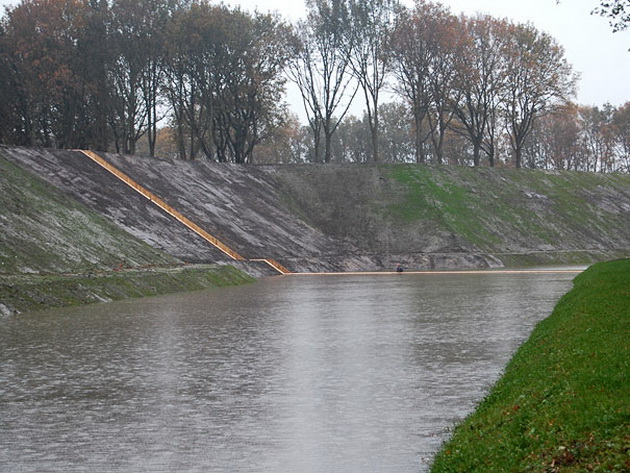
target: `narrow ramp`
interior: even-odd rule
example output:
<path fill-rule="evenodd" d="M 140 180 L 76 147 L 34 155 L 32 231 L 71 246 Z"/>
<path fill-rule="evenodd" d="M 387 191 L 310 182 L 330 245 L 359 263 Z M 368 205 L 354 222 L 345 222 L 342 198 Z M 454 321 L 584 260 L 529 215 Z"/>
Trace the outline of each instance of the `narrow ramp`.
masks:
<path fill-rule="evenodd" d="M 162 210 L 173 217 L 195 233 L 235 261 L 253 261 L 265 263 L 281 274 L 288 274 L 292 272 L 276 261 L 271 259 L 262 258 L 256 259 L 247 259 L 231 248 L 217 239 L 204 229 L 175 209 L 158 196 L 141 185 L 96 153 L 90 150 L 78 150 L 94 162 L 109 172 L 137 192 L 146 198 Z"/>

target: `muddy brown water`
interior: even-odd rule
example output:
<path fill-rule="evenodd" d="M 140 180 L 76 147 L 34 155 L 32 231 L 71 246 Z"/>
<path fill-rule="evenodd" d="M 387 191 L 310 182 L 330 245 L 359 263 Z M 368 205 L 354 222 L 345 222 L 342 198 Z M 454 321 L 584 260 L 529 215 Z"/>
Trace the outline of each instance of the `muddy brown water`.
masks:
<path fill-rule="evenodd" d="M 501 274 L 295 276 L 271 278 L 242 287 L 56 310 L 0 319 L 0 472 L 423 472 L 455 423 L 471 412 L 497 378 L 517 346 L 525 340 L 537 322 L 549 315 L 559 298 L 570 289 L 574 273 Z"/>

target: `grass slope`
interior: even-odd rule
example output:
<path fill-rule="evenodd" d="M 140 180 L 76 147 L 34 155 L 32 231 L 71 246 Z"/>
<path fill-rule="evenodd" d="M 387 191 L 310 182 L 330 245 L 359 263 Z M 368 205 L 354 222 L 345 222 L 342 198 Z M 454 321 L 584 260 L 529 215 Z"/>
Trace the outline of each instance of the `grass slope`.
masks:
<path fill-rule="evenodd" d="M 624 205 L 630 198 L 630 176 L 618 174 L 602 174 L 567 172 L 547 172 L 531 170 L 497 169 L 458 167 L 433 167 L 408 165 L 391 167 L 389 176 L 406 187 L 405 199 L 390 206 L 391 212 L 403 223 L 410 224 L 429 219 L 435 222 L 440 228 L 459 237 L 476 248 L 487 252 L 577 250 L 624 248 L 627 244 L 625 234 L 630 224 L 628 209 Z"/>
<path fill-rule="evenodd" d="M 630 471 L 630 364 L 628 336 L 630 327 L 630 259 L 594 265 L 575 279 L 573 290 L 563 297 L 550 317 L 538 324 L 528 341 L 515 354 L 502 377 L 472 415 L 457 427 L 452 438 L 435 458 L 431 473 L 458 472 L 547 472 Z"/>
<path fill-rule="evenodd" d="M 472 253 L 493 255 L 510 267 L 556 264 L 588 264 L 627 256 L 630 248 L 630 175 L 583 173 L 565 171 L 547 172 L 539 170 L 403 164 L 356 165 L 282 166 L 273 167 L 279 181 L 277 187 L 293 212 L 328 235 L 354 244 L 361 253 L 403 255 L 439 253 Z"/>

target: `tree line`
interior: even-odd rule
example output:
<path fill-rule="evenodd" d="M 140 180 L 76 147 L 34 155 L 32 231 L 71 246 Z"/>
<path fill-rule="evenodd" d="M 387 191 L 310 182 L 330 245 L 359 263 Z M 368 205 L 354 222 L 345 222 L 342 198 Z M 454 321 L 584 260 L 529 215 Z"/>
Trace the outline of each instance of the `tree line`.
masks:
<path fill-rule="evenodd" d="M 630 101 L 623 106 L 615 107 L 608 104 L 602 107 L 592 106 L 579 106 L 572 103 L 556 106 L 540 117 L 526 141 L 523 151 L 523 167 L 548 170 L 566 170 L 592 172 L 630 172 Z M 389 163 L 416 163 L 415 135 L 412 118 L 407 106 L 402 103 L 390 102 L 382 105 L 380 115 L 381 132 L 379 137 L 382 162 Z M 258 146 L 257 161 L 261 163 L 293 163 L 316 162 L 311 128 L 290 120 L 285 126 L 282 132 Z M 332 140 L 332 163 L 367 163 L 371 161 L 372 153 L 369 125 L 365 113 L 361 118 L 350 114 L 340 125 Z M 445 134 L 442 160 L 438 161 L 437 155 L 429 148 L 425 154 L 425 163 L 475 166 L 471 143 L 466 137 L 448 128 Z M 496 144 L 495 166 L 513 166 L 508 137 L 502 134 Z M 175 151 L 171 145 L 161 141 L 163 155 L 174 156 Z M 486 159 L 481 165 L 490 165 Z"/>
<path fill-rule="evenodd" d="M 238 163 L 291 162 L 425 162 L 616 171 L 628 171 L 629 107 L 590 109 L 571 104 L 578 78 L 555 39 L 531 25 L 486 16 L 456 16 L 441 4 L 418 0 L 411 9 L 394 0 L 306 0 L 307 14 L 303 20 L 291 25 L 277 15 L 253 13 L 203 0 L 22 0 L 16 7 L 8 8 L 0 21 L 0 142 L 16 145 L 91 149 L 124 153 L 167 154 L 178 159 L 204 159 Z M 302 100 L 307 123 L 302 126 L 290 112 L 285 101 L 288 82 L 296 85 Z M 362 102 L 364 115 L 356 118 L 351 111 Z"/>
<path fill-rule="evenodd" d="M 6 12 L 0 25 L 0 94 L 3 98 L 0 108 L 0 140 L 18 145 L 107 150 L 133 154 L 141 138 L 148 142 L 150 155 L 154 155 L 158 129 L 166 123 L 173 129 L 179 159 L 194 159 L 203 155 L 219 161 L 248 162 L 252 160 L 253 149 L 282 118 L 283 69 L 288 59 L 289 27 L 271 15 L 251 14 L 219 5 L 181 0 L 25 0 Z"/>

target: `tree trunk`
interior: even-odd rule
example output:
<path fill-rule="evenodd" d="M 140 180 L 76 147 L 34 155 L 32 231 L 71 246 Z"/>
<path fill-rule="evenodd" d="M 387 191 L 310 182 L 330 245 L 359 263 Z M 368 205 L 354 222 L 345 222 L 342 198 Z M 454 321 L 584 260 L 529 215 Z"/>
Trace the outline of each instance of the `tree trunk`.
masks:
<path fill-rule="evenodd" d="M 418 164 L 425 163 L 426 157 L 424 151 L 424 143 L 422 139 L 422 129 L 421 131 L 422 123 L 422 119 L 418 117 L 418 113 L 414 118 L 415 124 L 415 149 L 416 161 Z"/>
<path fill-rule="evenodd" d="M 481 144 L 479 140 L 475 140 L 473 144 L 473 162 L 475 167 L 480 167 Z"/>
<path fill-rule="evenodd" d="M 515 166 L 518 170 L 522 167 L 522 149 L 520 146 L 516 146 L 514 150 L 515 152 Z"/>

